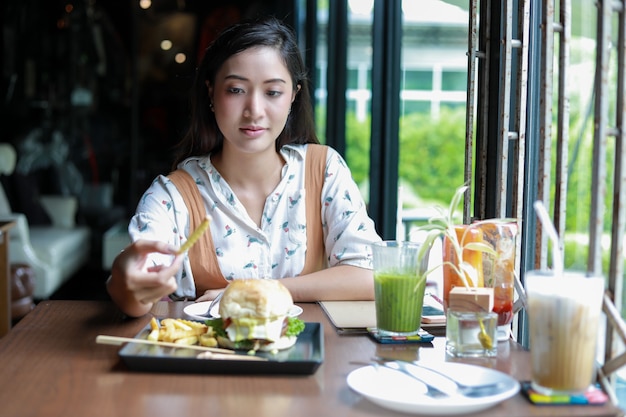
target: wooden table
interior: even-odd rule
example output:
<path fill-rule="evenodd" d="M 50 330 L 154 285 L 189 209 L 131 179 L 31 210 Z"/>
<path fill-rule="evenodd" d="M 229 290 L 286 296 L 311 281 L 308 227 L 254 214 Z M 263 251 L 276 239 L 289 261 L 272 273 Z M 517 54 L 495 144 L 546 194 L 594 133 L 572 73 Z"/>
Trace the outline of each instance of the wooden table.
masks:
<path fill-rule="evenodd" d="M 431 347 L 377 345 L 365 336 L 339 336 L 317 304 L 301 304 L 304 310 L 301 319 L 310 322 L 321 322 L 324 329 L 325 361 L 312 376 L 170 374 L 131 372 L 119 361 L 118 353 L 119 347 L 95 344 L 97 334 L 133 337 L 148 323 L 150 315 L 137 319 L 125 319 L 112 303 L 99 301 L 42 301 L 0 341 L 0 415 L 29 417 L 118 416 L 149 417 L 210 416 L 395 416 L 407 416 L 378 407 L 350 389 L 345 381 L 348 373 L 359 366 L 350 361 L 365 361 L 377 354 L 412 360 L 419 359 L 437 361 L 445 360 L 445 338 L 437 338 Z M 480 414 L 484 416 L 616 416 L 624 414 L 612 405 L 593 407 L 534 407 L 520 394 Z M 495 368 L 524 380 L 529 378 L 529 354 L 514 342 L 504 342 L 499 345 L 497 358 L 478 360 L 479 364 Z M 158 317 L 182 317 L 184 304 L 161 302 L 152 311 Z"/>
<path fill-rule="evenodd" d="M 14 226 L 14 221 L 0 221 L 0 338 L 6 335 L 9 331 L 12 325 L 11 310 L 11 284 L 10 280 L 9 247 L 9 229 Z"/>

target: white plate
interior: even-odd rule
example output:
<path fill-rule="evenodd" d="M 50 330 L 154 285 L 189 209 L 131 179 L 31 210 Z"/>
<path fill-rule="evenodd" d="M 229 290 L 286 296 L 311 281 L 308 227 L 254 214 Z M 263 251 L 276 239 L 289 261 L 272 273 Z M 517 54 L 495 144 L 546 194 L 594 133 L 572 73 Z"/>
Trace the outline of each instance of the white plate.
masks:
<path fill-rule="evenodd" d="M 197 320 L 206 320 L 210 318 L 204 315 L 209 307 L 212 301 L 207 301 L 205 302 L 199 302 L 190 304 L 184 307 L 183 311 L 190 317 Z M 290 310 L 288 314 L 291 317 L 296 317 L 300 315 L 303 311 L 301 307 L 294 305 Z M 219 317 L 219 302 L 212 307 L 211 315 L 213 319 Z"/>
<path fill-rule="evenodd" d="M 393 410 L 407 413 L 429 415 L 441 415 L 468 414 L 489 408 L 517 394 L 520 388 L 519 382 L 510 376 L 498 371 L 474 365 L 455 363 L 446 363 L 434 364 L 430 363 L 425 365 L 437 370 L 461 382 L 468 384 L 477 384 L 499 382 L 501 386 L 494 395 L 477 398 L 466 397 L 459 394 L 437 399 L 423 395 L 426 391 L 425 386 L 418 381 L 398 371 L 382 367 L 367 366 L 359 368 L 351 372 L 347 378 L 348 386 L 353 390 L 379 406 Z"/>

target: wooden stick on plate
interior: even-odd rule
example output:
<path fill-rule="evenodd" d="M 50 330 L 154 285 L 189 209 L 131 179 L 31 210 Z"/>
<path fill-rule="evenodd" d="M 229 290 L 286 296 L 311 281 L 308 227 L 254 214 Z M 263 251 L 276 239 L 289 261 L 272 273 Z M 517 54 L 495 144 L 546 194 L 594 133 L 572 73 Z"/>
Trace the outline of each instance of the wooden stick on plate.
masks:
<path fill-rule="evenodd" d="M 96 343 L 101 344 L 106 344 L 120 346 L 125 343 L 135 343 L 177 348 L 184 348 L 198 350 L 205 352 L 201 358 L 208 359 L 219 359 L 242 360 L 251 360 L 266 361 L 266 358 L 249 355 L 235 355 L 235 351 L 228 349 L 201 346 L 199 345 L 185 345 L 168 342 L 155 341 L 144 339 L 131 338 L 105 335 L 98 335 L 96 338 Z"/>
<path fill-rule="evenodd" d="M 96 343 L 114 345 L 120 346 L 125 343 L 134 343 L 155 345 L 164 347 L 183 348 L 226 354 L 234 354 L 235 351 L 228 349 L 219 348 L 196 345 L 186 345 L 173 343 L 171 342 L 155 341 L 144 339 L 122 337 L 105 335 L 98 335 L 96 338 Z"/>

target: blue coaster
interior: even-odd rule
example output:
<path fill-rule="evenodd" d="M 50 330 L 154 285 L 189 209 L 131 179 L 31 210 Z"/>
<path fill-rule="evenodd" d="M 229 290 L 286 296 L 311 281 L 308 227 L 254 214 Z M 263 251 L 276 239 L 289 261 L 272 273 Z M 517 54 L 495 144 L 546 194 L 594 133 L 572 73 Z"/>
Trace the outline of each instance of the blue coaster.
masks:
<path fill-rule="evenodd" d="M 401 344 L 424 343 L 428 343 L 435 339 L 433 335 L 422 329 L 420 329 L 418 334 L 410 336 L 394 336 L 380 335 L 375 327 L 367 328 L 368 335 L 375 341 L 382 344 Z"/>

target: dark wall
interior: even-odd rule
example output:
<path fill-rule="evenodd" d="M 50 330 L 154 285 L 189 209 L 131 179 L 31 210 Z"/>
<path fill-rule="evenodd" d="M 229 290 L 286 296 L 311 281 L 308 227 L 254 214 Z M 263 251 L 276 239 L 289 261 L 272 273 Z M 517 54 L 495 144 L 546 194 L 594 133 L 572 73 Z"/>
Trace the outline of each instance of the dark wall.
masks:
<path fill-rule="evenodd" d="M 183 134 L 188 118 L 188 96 L 196 63 L 207 44 L 224 25 L 242 18 L 270 14 L 283 18 L 290 24 L 295 21 L 292 1 L 265 1 L 153 0 L 153 7 L 147 11 L 138 8 L 139 0 L 77 0 L 72 3 L 58 0 L 5 0 L 2 5 L 2 110 L 0 116 L 3 132 L 1 141 L 14 143 L 23 162 L 30 157 L 26 179 L 43 193 L 66 193 L 84 195 L 103 184 L 112 185 L 114 202 L 130 214 L 134 209 L 138 196 L 158 173 L 168 172 L 171 162 L 171 149 Z M 156 42 L 164 31 L 180 41 L 178 46 L 185 49 L 188 58 L 185 64 L 176 64 L 158 48 Z"/>
<path fill-rule="evenodd" d="M 134 211 L 139 197 L 156 175 L 168 172 L 171 165 L 172 148 L 182 136 L 188 120 L 188 97 L 196 65 L 209 41 L 226 25 L 243 18 L 270 14 L 284 19 L 291 25 L 296 19 L 289 1 L 152 0 L 153 7 L 147 11 L 139 8 L 139 0 L 4 0 L 0 6 L 3 29 L 0 33 L 3 60 L 0 84 L 2 99 L 0 118 L 2 133 L 1 142 L 11 142 L 18 150 L 18 165 L 15 174 L 0 179 L 14 211 L 25 213 L 31 224 L 49 224 L 50 220 L 37 200 L 40 194 L 76 195 L 80 200 L 77 223 L 88 225 L 92 231 L 92 257 L 99 263 L 103 234 L 118 221 L 127 221 Z M 167 54 L 158 47 L 163 36 L 174 40 L 174 50 Z M 184 64 L 174 64 L 171 52 L 182 51 L 188 55 Z"/>

